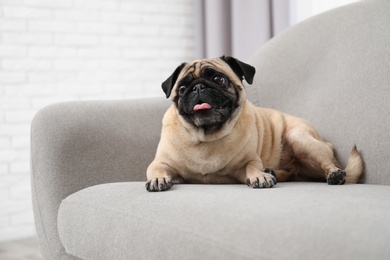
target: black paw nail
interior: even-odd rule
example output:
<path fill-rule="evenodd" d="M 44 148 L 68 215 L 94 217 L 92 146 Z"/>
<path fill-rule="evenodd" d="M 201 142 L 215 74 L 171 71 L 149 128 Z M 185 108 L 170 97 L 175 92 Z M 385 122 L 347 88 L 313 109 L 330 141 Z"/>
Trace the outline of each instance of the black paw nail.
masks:
<path fill-rule="evenodd" d="M 268 168 L 266 168 L 265 167 L 264 172 L 272 175 L 275 177 L 276 177 L 276 175 L 274 171 Z"/>
<path fill-rule="evenodd" d="M 172 180 L 168 179 L 168 181 L 164 178 L 160 179 L 156 178 L 156 179 L 149 180 L 145 185 L 146 190 L 150 192 L 155 192 L 169 190 L 173 185 Z"/>

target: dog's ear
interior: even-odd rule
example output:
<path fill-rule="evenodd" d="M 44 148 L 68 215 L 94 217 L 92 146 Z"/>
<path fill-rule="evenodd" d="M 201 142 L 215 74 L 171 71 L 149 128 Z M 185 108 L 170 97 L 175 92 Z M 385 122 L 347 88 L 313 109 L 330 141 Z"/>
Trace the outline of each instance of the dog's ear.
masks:
<path fill-rule="evenodd" d="M 254 67 L 239 60 L 235 58 L 228 56 L 222 56 L 221 59 L 227 63 L 238 76 L 242 81 L 243 77 L 249 84 L 252 84 L 255 73 L 255 69 Z"/>
<path fill-rule="evenodd" d="M 183 63 L 179 66 L 178 66 L 170 77 L 162 83 L 162 88 L 165 94 L 166 94 L 166 98 L 169 98 L 170 95 L 173 87 L 174 86 L 179 75 L 181 71 L 187 63 Z"/>

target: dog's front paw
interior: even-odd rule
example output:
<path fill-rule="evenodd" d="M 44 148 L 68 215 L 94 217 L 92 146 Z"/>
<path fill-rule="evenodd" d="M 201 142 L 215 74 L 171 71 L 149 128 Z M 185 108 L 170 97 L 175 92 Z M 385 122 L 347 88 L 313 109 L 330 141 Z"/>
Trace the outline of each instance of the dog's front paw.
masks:
<path fill-rule="evenodd" d="M 327 180 L 328 184 L 331 185 L 341 185 L 345 183 L 346 172 L 342 170 L 338 169 L 340 170 L 333 172 L 328 175 Z"/>
<path fill-rule="evenodd" d="M 148 180 L 145 185 L 147 191 L 154 192 L 158 191 L 162 191 L 169 190 L 173 185 L 173 183 L 171 179 L 169 178 L 155 178 Z"/>
<path fill-rule="evenodd" d="M 277 184 L 277 180 L 273 171 L 266 168 L 264 173 L 256 174 L 256 176 L 252 177 L 247 179 L 247 184 L 249 187 L 256 188 L 270 188 L 276 185 Z"/>

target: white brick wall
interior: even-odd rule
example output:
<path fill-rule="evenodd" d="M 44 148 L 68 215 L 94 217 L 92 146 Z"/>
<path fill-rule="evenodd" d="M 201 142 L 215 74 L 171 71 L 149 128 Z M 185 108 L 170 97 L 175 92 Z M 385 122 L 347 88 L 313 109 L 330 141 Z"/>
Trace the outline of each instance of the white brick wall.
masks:
<path fill-rule="evenodd" d="M 44 106 L 56 102 L 67 100 L 106 99 L 123 99 L 156 96 L 164 97 L 160 85 L 182 61 L 191 60 L 194 56 L 194 40 L 192 0 L 10 0 L 0 0 L 0 241 L 29 236 L 35 233 L 33 221 L 30 190 L 29 155 L 30 124 L 35 113 Z"/>

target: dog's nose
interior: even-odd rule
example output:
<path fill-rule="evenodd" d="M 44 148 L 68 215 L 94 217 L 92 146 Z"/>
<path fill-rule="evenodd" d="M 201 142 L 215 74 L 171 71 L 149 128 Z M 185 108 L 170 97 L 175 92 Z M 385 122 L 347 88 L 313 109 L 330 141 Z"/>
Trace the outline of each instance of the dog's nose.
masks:
<path fill-rule="evenodd" d="M 206 87 L 204 84 L 196 84 L 193 88 L 193 92 L 195 92 L 199 93 L 203 91 Z"/>

